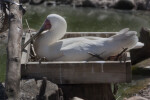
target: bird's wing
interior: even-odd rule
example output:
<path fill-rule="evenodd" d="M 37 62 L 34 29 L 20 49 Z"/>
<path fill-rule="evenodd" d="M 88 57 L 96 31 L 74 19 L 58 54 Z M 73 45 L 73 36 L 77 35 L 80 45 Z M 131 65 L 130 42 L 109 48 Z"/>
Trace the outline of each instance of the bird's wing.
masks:
<path fill-rule="evenodd" d="M 119 34 L 123 34 L 129 31 L 129 28 L 125 28 L 121 30 L 117 33 Z"/>
<path fill-rule="evenodd" d="M 107 38 L 92 37 L 79 37 L 77 38 L 69 38 L 60 40 L 55 43 L 54 43 L 51 45 L 49 45 L 49 53 L 46 54 L 50 54 L 45 57 L 49 59 L 47 60 L 53 60 L 65 57 L 67 56 L 68 57 L 74 55 L 78 52 L 79 53 L 81 51 L 85 51 L 87 48 L 87 46 L 91 45 L 93 42 L 91 41 L 96 41 L 102 39 L 100 40 L 104 40 Z M 92 46 L 93 50 L 94 50 L 94 49 Z M 84 50 L 83 49 L 84 47 Z"/>
<path fill-rule="evenodd" d="M 85 36 L 87 37 L 83 37 L 83 38 L 91 40 L 96 40 L 103 39 L 107 39 L 105 38 L 99 37 L 89 36 Z"/>
<path fill-rule="evenodd" d="M 74 43 L 85 41 L 90 41 L 94 40 L 92 41 L 97 40 L 105 40 L 106 38 L 99 37 L 87 36 L 86 37 L 82 37 L 70 38 L 59 40 L 59 41 L 63 42 L 63 43 L 62 47 L 69 46 L 67 45 L 72 45 Z"/>
<path fill-rule="evenodd" d="M 55 60 L 61 60 L 65 61 L 69 60 L 67 61 L 72 60 L 72 61 L 85 60 L 87 58 L 88 50 L 89 48 L 87 44 L 83 43 L 83 41 L 76 41 L 78 42 L 74 42 L 71 44 L 65 45 L 65 46 L 61 48 L 62 53 L 63 51 L 63 56 Z"/>
<path fill-rule="evenodd" d="M 62 54 L 61 56 L 57 57 L 58 58 L 54 60 L 65 61 L 71 61 L 69 60 L 75 61 L 79 61 L 86 60 L 92 56 L 87 53 L 90 52 L 96 54 L 101 54 L 102 58 L 107 58 L 107 57 L 119 54 L 123 49 L 124 48 L 129 48 L 127 49 L 133 48 L 136 44 L 138 40 L 137 35 L 136 37 L 136 32 L 132 31 L 128 31 L 126 32 L 121 34 L 117 34 L 117 35 L 111 38 L 102 38 L 100 39 L 92 37 L 88 38 L 83 37 L 77 38 L 72 38 L 60 40 L 59 42 L 62 42 L 61 48 L 59 49 Z"/>
<path fill-rule="evenodd" d="M 101 54 L 101 52 L 105 51 L 101 49 L 105 49 L 103 48 L 100 49 L 101 46 L 98 46 L 102 44 L 103 43 L 99 43 L 98 40 L 91 40 L 83 38 L 81 39 L 80 40 L 76 42 L 72 42 L 71 44 L 66 45 L 61 48 L 62 53 L 63 51 L 63 56 L 61 58 L 55 59 L 57 60 L 61 60 L 65 61 L 69 60 L 76 61 L 86 60 L 91 57 L 91 55 L 87 53 L 89 52 L 99 54 Z M 102 39 L 101 41 L 103 41 Z M 63 42 L 65 42 L 64 40 Z"/>

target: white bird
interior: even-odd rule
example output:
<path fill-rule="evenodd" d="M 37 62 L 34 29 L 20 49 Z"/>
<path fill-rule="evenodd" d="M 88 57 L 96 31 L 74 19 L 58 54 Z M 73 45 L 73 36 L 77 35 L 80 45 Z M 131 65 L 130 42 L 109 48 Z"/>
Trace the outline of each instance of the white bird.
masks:
<path fill-rule="evenodd" d="M 110 56 L 114 56 L 120 53 L 123 49 L 124 48 L 133 49 L 131 48 L 135 47 L 138 42 L 138 37 L 136 36 L 137 32 L 133 31 L 129 31 L 129 29 L 127 28 L 122 30 L 117 34 L 113 36 L 108 38 L 92 37 L 84 37 L 70 38 L 59 40 L 66 34 L 67 24 L 64 18 L 58 15 L 54 14 L 51 14 L 47 16 L 46 20 L 42 26 L 42 31 L 45 30 L 44 32 L 36 36 L 36 38 L 34 42 L 34 46 L 36 54 L 40 57 L 43 58 L 44 56 L 47 60 L 52 61 L 85 61 L 89 60 L 92 56 L 87 52 L 89 52 L 100 55 L 101 57 L 105 59 Z M 140 46 L 142 46 L 141 43 Z"/>

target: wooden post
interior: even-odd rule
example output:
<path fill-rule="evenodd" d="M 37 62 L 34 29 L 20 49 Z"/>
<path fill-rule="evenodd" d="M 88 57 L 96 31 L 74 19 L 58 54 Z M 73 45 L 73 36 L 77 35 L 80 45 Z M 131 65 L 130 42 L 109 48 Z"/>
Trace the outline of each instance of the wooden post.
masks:
<path fill-rule="evenodd" d="M 22 10 L 20 6 L 16 4 L 14 4 L 17 3 L 19 4 L 19 0 L 11 0 L 12 2 L 16 2 L 15 3 L 11 3 L 10 4 L 10 17 L 9 22 L 10 20 L 9 29 L 8 41 L 7 54 L 7 64 L 6 81 L 6 91 L 8 98 L 8 100 L 18 100 L 20 87 L 19 84 L 20 86 L 20 71 L 21 61 L 20 63 L 21 55 L 21 49 L 22 33 L 23 33 L 22 30 Z"/>

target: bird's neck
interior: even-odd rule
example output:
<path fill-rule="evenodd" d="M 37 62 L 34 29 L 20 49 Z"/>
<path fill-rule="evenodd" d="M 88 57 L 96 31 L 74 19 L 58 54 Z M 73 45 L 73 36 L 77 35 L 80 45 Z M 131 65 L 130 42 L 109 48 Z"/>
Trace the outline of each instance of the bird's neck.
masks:
<path fill-rule="evenodd" d="M 42 35 L 42 39 L 41 37 L 42 40 L 40 41 L 47 45 L 53 44 L 54 43 L 61 39 L 64 35 L 65 35 L 66 31 L 62 31 L 56 30 L 58 31 L 50 30 L 52 31 L 47 31 L 43 34 Z"/>
<path fill-rule="evenodd" d="M 58 31 L 46 31 L 42 33 L 35 41 L 34 46 L 35 50 L 37 53 L 37 55 L 41 56 L 46 57 L 47 53 L 48 50 L 49 52 L 49 45 L 51 45 L 55 43 L 59 40 L 65 35 L 65 31 L 62 31 L 61 33 Z"/>

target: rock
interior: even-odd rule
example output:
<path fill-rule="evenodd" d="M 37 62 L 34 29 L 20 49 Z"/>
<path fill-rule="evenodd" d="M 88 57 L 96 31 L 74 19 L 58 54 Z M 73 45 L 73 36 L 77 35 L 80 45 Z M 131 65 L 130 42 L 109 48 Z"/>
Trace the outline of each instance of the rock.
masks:
<path fill-rule="evenodd" d="M 95 7 L 106 8 L 104 9 L 108 8 L 112 8 L 124 10 L 130 10 L 134 9 L 141 10 L 145 10 L 150 9 L 150 3 L 149 3 L 150 1 L 148 0 L 56 0 L 56 2 L 61 2 L 61 4 L 70 4 L 77 7 Z"/>
<path fill-rule="evenodd" d="M 146 4 L 146 0 L 136 0 L 136 9 L 139 10 L 146 10 L 147 9 Z"/>
<path fill-rule="evenodd" d="M 36 98 L 36 97 L 39 93 L 39 88 L 36 84 L 36 81 L 33 79 L 29 79 L 31 80 L 22 80 L 20 86 L 21 91 L 20 92 L 20 97 L 24 100 L 35 98 Z"/>
<path fill-rule="evenodd" d="M 149 67 L 150 65 L 150 58 L 147 59 L 140 62 L 135 65 L 136 67 L 149 69 L 148 65 Z"/>
<path fill-rule="evenodd" d="M 131 10 L 135 8 L 135 4 L 134 0 L 118 0 L 118 2 L 116 2 L 116 4 L 114 6 L 115 9 L 127 10 Z"/>
<path fill-rule="evenodd" d="M 20 84 L 20 90 L 21 88 L 20 95 L 20 100 L 56 100 L 57 97 L 58 99 L 58 90 L 59 90 L 57 85 L 49 81 L 45 80 L 46 84 L 44 88 L 43 85 L 43 81 L 41 80 L 37 80 L 37 81 L 34 79 L 30 79 L 28 80 L 22 80 Z"/>
<path fill-rule="evenodd" d="M 150 88 L 150 83 L 148 83 L 147 88 Z"/>
<path fill-rule="evenodd" d="M 74 5 L 78 7 L 95 7 L 106 8 L 110 8 L 114 5 L 116 0 L 73 0 L 72 5 Z"/>
<path fill-rule="evenodd" d="M 135 96 L 127 99 L 123 99 L 126 100 L 149 100 L 145 98 L 140 96 Z"/>
<path fill-rule="evenodd" d="M 77 97 L 74 97 L 70 100 L 85 100 Z"/>
<path fill-rule="evenodd" d="M 29 79 L 27 80 L 21 80 L 20 85 L 20 96 L 18 100 L 58 100 L 60 93 L 60 89 L 57 88 L 59 87 L 55 84 L 49 81 L 45 80 L 46 84 L 44 89 L 43 85 L 43 81 L 41 80 L 37 80 L 37 81 L 34 79 Z M 7 98 L 5 91 L 4 85 L 1 82 L 0 85 L 0 100 L 6 100 Z"/>
<path fill-rule="evenodd" d="M 6 100 L 7 98 L 5 91 L 4 84 L 5 83 L 0 83 L 0 100 Z"/>
<path fill-rule="evenodd" d="M 149 76 L 150 74 L 150 68 L 147 66 L 150 66 L 150 58 L 145 60 L 144 60 L 134 65 L 133 64 L 132 71 L 133 76 L 134 75 L 138 75 Z"/>
<path fill-rule="evenodd" d="M 82 7 L 96 7 L 96 3 L 95 5 L 91 0 L 87 0 L 82 2 Z"/>
<path fill-rule="evenodd" d="M 29 0 L 20 0 L 21 3 L 25 3 L 29 2 Z"/>
<path fill-rule="evenodd" d="M 136 95 L 138 95 L 144 98 L 138 99 L 140 100 L 150 100 L 150 83 L 148 84 L 147 85 L 147 86 L 138 92 Z M 129 100 L 130 100 L 130 99 L 129 98 Z M 132 99 L 131 98 L 131 100 L 132 100 Z M 136 99 L 135 98 L 135 100 L 136 100 Z"/>
<path fill-rule="evenodd" d="M 37 5 L 41 4 L 45 2 L 45 0 L 30 0 L 29 4 L 30 3 L 32 5 Z"/>

